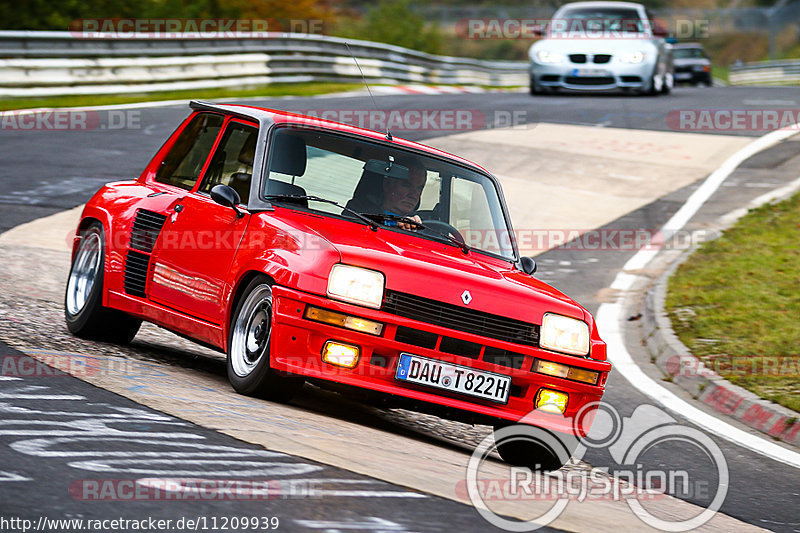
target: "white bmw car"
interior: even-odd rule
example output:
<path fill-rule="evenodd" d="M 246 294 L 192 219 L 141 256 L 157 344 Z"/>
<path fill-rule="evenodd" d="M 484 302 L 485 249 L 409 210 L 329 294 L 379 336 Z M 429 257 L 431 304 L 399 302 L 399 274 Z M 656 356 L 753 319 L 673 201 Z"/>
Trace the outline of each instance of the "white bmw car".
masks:
<path fill-rule="evenodd" d="M 547 25 L 543 38 L 532 45 L 529 51 L 530 62 L 530 93 L 537 94 L 565 89 L 587 91 L 599 91 L 616 89 L 643 94 L 669 93 L 674 84 L 674 71 L 671 45 L 666 42 L 667 31 L 663 25 L 655 21 L 641 4 L 625 2 L 577 2 L 562 6 Z"/>

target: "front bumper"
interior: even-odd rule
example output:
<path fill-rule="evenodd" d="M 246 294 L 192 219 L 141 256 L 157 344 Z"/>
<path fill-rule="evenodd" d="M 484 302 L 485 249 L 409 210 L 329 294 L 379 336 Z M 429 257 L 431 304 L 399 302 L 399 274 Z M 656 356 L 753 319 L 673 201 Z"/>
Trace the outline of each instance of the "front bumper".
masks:
<path fill-rule="evenodd" d="M 655 65 L 647 61 L 640 64 L 624 64 L 618 63 L 596 64 L 586 63 L 580 64 L 568 62 L 560 64 L 543 64 L 532 62 L 529 69 L 530 78 L 539 88 L 559 88 L 582 91 L 597 91 L 621 88 L 636 89 L 649 88 Z"/>
<path fill-rule="evenodd" d="M 693 68 L 688 68 L 684 67 L 682 68 L 676 67 L 674 77 L 676 83 L 690 83 L 694 84 L 703 82 L 711 84 L 711 75 L 710 71 L 701 70 L 697 70 Z"/>
<path fill-rule="evenodd" d="M 586 435 L 594 415 L 581 416 L 581 424 L 573 424 L 572 419 L 588 404 L 601 400 L 611 363 L 553 353 L 534 347 L 518 345 L 411 320 L 378 310 L 369 309 L 282 287 L 274 286 L 273 291 L 274 316 L 271 337 L 271 364 L 276 370 L 334 382 L 477 415 L 516 421 L 527 415 L 526 422 L 564 433 Z M 395 376 L 399 355 L 402 351 L 476 369 L 508 375 L 513 380 L 508 404 L 502 405 L 491 401 L 396 380 Z M 400 326 L 447 338 L 478 344 L 484 347 L 478 357 L 467 357 L 441 351 L 441 341 L 431 348 L 399 341 L 395 336 Z M 384 323 L 382 334 L 377 336 L 304 319 L 305 309 L 309 305 Z M 562 363 L 600 372 L 597 386 L 535 373 L 531 369 L 535 358 Z M 358 346 L 362 352 L 356 368 L 348 369 L 328 364 L 320 360 L 323 347 L 328 339 Z M 531 413 L 536 393 L 543 387 L 568 393 L 570 399 L 564 416 L 537 411 Z M 484 360 L 487 348 L 510 351 L 521 357 L 502 361 L 513 367 Z"/>

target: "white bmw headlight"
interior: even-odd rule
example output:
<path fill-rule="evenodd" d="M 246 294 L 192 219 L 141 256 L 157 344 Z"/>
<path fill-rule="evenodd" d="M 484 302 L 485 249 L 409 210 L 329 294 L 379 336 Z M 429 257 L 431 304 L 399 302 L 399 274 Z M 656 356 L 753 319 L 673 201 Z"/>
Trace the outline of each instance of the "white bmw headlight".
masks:
<path fill-rule="evenodd" d="M 332 298 L 374 308 L 380 308 L 382 301 L 385 277 L 383 273 L 376 271 L 344 264 L 335 264 L 331 271 L 328 282 L 327 295 Z"/>
<path fill-rule="evenodd" d="M 559 53 L 546 50 L 541 50 L 536 53 L 536 58 L 540 63 L 544 63 L 555 64 L 560 63 L 564 60 L 564 56 Z"/>
<path fill-rule="evenodd" d="M 568 354 L 586 356 L 589 352 L 589 329 L 587 324 L 583 321 L 556 314 L 545 313 L 540 331 L 540 347 L 549 350 Z"/>
<path fill-rule="evenodd" d="M 623 63 L 638 64 L 645 60 L 646 55 L 644 52 L 639 51 L 637 52 L 627 53 L 620 55 L 620 59 Z"/>

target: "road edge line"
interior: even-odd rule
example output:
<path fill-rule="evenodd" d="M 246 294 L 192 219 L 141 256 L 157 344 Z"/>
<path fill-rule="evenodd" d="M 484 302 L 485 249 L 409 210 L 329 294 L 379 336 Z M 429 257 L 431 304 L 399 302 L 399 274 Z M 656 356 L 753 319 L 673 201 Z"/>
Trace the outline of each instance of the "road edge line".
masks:
<path fill-rule="evenodd" d="M 608 346 L 608 356 L 614 367 L 634 388 L 665 408 L 692 423 L 732 443 L 764 456 L 796 468 L 800 468 L 800 454 L 761 437 L 747 432 L 703 411 L 680 398 L 647 375 L 635 362 L 626 347 L 624 337 L 625 318 L 623 314 L 628 294 L 639 277 L 634 271 L 641 270 L 658 254 L 659 250 L 641 249 L 628 260 L 615 278 L 610 287 L 619 291 L 620 296 L 612 303 L 601 303 L 596 314 L 597 326 Z M 798 133 L 800 123 L 789 127 L 768 133 L 745 146 L 728 158 L 721 166 L 705 179 L 699 187 L 664 225 L 661 229 L 665 243 L 691 219 L 741 163 L 753 155 L 776 144 Z"/>

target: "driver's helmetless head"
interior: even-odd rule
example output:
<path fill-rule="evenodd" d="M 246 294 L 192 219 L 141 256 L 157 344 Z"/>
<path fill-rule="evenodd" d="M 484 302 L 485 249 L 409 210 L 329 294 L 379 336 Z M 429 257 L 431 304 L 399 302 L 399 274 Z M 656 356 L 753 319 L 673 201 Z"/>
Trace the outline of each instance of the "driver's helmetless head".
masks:
<path fill-rule="evenodd" d="M 383 182 L 384 210 L 388 212 L 403 216 L 411 215 L 416 209 L 427 180 L 427 172 L 423 165 L 416 159 L 399 159 L 396 164 L 409 167 L 409 179 L 385 178 Z"/>

